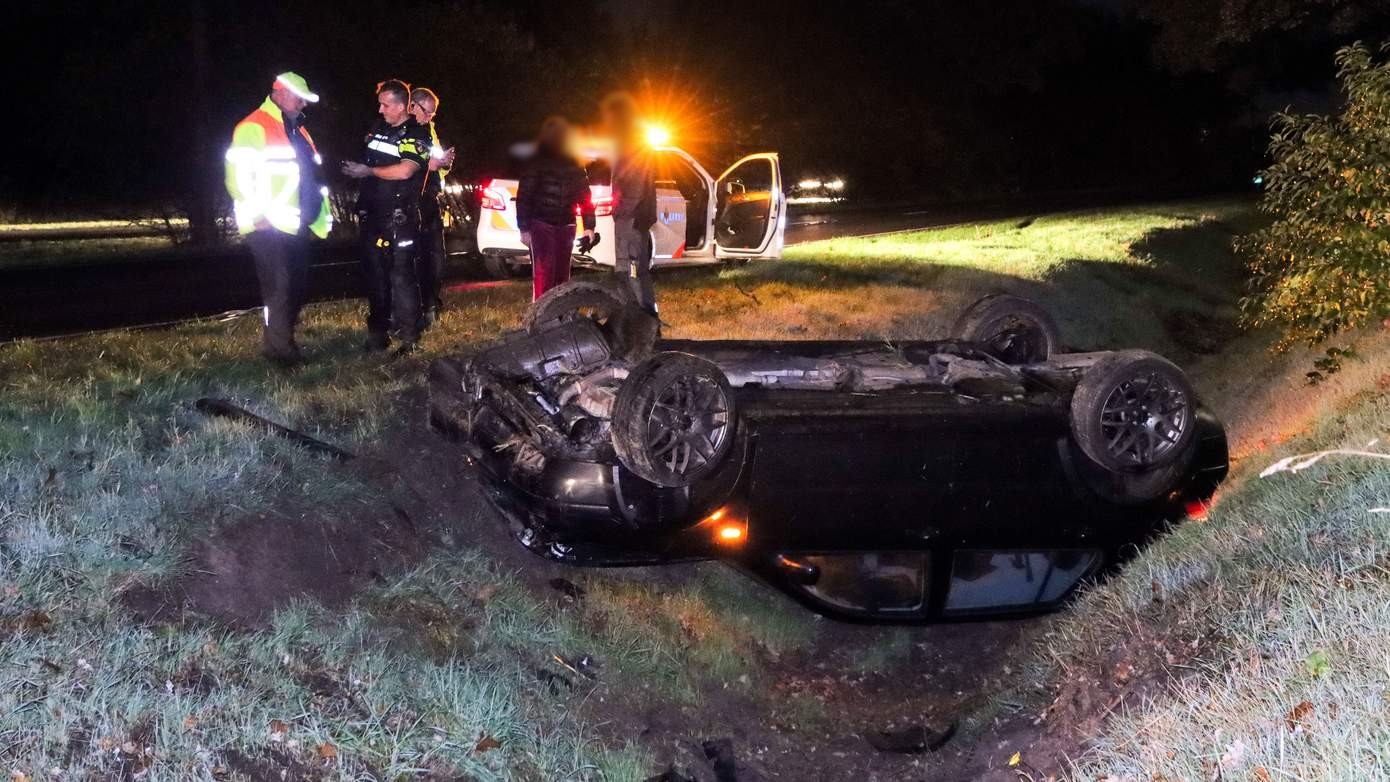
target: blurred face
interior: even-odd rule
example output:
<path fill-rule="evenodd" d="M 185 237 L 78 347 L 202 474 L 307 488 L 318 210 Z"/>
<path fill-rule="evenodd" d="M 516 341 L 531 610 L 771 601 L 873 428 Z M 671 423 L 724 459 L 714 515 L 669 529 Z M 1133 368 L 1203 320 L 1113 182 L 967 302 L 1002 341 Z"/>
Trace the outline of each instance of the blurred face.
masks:
<path fill-rule="evenodd" d="M 406 103 L 399 100 L 391 93 L 378 93 L 379 113 L 389 125 L 395 126 L 404 122 L 408 115 Z"/>
<path fill-rule="evenodd" d="M 410 113 L 417 123 L 424 125 L 430 122 L 435 115 L 437 108 L 436 102 L 426 97 L 410 103 Z"/>
<path fill-rule="evenodd" d="M 272 100 L 288 118 L 294 118 L 301 114 L 308 102 L 285 88 L 273 88 L 271 95 Z"/>

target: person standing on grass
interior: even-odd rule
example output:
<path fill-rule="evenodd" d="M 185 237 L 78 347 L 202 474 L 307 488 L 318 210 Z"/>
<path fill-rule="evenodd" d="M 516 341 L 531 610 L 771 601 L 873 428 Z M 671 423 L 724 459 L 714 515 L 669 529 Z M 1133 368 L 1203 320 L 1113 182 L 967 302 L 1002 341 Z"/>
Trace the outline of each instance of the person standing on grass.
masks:
<path fill-rule="evenodd" d="M 568 123 L 562 117 L 550 117 L 543 123 L 535 152 L 524 168 L 516 195 L 518 224 L 522 242 L 530 249 L 533 273 L 533 300 L 538 299 L 547 291 L 569 280 L 574 246 L 576 213 L 581 213 L 585 239 L 594 240 L 595 214 L 586 173 L 570 151 L 570 131 Z"/>
<path fill-rule="evenodd" d="M 615 238 L 615 272 L 625 277 L 637 303 L 652 316 L 658 315 L 651 272 L 653 245 L 650 230 L 657 220 L 656 194 L 652 168 L 640 132 L 635 102 L 626 93 L 616 93 L 605 99 L 601 107 L 604 124 L 617 146 L 612 175 L 612 197 Z"/>
<path fill-rule="evenodd" d="M 409 112 L 410 86 L 394 78 L 381 83 L 377 90 L 379 120 L 366 136 L 362 162 L 343 162 L 342 172 L 349 177 L 363 180 L 357 204 L 363 248 L 363 269 L 367 284 L 368 309 L 366 351 L 386 350 L 392 333 L 398 341 L 397 355 L 406 355 L 417 350 L 421 317 L 420 290 L 415 267 L 415 247 L 420 224 L 420 201 L 428 168 L 431 141 L 428 129 L 414 121 Z"/>
<path fill-rule="evenodd" d="M 441 291 L 442 276 L 446 253 L 442 214 L 443 182 L 455 160 L 455 147 L 442 148 L 434 121 L 439 105 L 439 98 L 431 89 L 416 86 L 411 93 L 410 114 L 417 124 L 427 127 L 431 138 L 428 172 L 420 204 L 421 223 L 416 258 L 416 268 L 421 292 L 422 330 L 433 324 L 442 306 Z"/>
<path fill-rule="evenodd" d="M 295 365 L 303 360 L 294 332 L 307 294 L 311 238 L 325 239 L 332 225 L 327 191 L 320 168 L 321 159 L 305 126 L 304 110 L 308 103 L 317 103 L 320 97 L 309 89 L 305 79 L 292 71 L 277 76 L 264 103 L 235 126 L 226 158 L 226 187 L 233 201 L 235 221 L 252 254 L 263 300 L 262 354 L 279 365 Z"/>

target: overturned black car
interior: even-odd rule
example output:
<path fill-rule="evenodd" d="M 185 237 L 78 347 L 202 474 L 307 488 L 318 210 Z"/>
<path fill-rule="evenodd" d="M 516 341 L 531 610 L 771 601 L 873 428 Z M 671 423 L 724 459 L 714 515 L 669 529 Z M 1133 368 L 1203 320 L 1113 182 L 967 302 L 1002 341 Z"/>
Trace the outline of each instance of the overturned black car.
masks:
<path fill-rule="evenodd" d="M 552 290 L 533 305 L 520 332 L 470 357 L 437 360 L 429 368 L 433 427 L 461 440 L 486 477 L 492 499 L 522 544 L 543 557 L 578 565 L 646 565 L 700 558 L 728 559 L 772 582 L 818 611 L 843 617 L 919 621 L 1044 611 L 1058 606 L 1075 588 L 1211 497 L 1228 470 L 1225 431 L 1201 405 L 1181 369 L 1145 351 L 1065 353 L 1051 316 L 1031 302 L 1008 295 L 987 296 L 960 316 L 948 340 L 898 342 L 657 340 L 658 324 L 606 282 L 580 279 Z"/>

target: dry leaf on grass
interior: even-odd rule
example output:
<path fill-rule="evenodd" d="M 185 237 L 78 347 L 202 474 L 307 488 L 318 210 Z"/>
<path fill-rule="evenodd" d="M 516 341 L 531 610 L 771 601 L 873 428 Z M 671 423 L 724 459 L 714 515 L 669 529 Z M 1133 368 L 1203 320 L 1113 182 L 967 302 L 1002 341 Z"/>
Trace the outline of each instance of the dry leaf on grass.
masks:
<path fill-rule="evenodd" d="M 322 759 L 326 760 L 336 758 L 338 753 L 336 748 L 334 745 L 325 742 L 318 745 L 317 750 L 317 755 Z"/>
<path fill-rule="evenodd" d="M 501 742 L 492 736 L 484 735 L 480 737 L 473 751 L 479 754 L 484 753 L 493 749 L 497 749 L 502 746 Z"/>
<path fill-rule="evenodd" d="M 1311 725 L 1309 719 L 1314 709 L 1313 703 L 1305 700 L 1296 705 L 1286 716 L 1286 723 L 1289 731 L 1293 732 L 1302 729 L 1307 730 Z"/>

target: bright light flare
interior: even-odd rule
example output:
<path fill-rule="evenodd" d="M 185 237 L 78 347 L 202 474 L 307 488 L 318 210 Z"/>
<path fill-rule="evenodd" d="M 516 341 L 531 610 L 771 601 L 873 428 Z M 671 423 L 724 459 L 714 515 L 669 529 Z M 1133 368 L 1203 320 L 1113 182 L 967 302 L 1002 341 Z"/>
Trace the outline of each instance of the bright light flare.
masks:
<path fill-rule="evenodd" d="M 822 187 L 822 182 L 817 179 L 802 179 L 797 184 L 798 188 L 805 190 L 816 189 Z"/>
<path fill-rule="evenodd" d="M 845 186 L 844 179 L 837 178 L 826 183 L 825 186 L 828 190 L 836 191 L 843 190 Z"/>
<path fill-rule="evenodd" d="M 727 523 L 718 528 L 718 537 L 721 542 L 728 544 L 735 544 L 742 541 L 746 533 L 742 526 L 734 523 Z"/>
<path fill-rule="evenodd" d="M 668 129 L 660 125 L 648 123 L 645 127 L 645 139 L 650 146 L 657 147 L 667 146 L 671 140 L 671 134 Z"/>
<path fill-rule="evenodd" d="M 717 509 L 702 521 L 700 526 L 712 530 L 715 541 L 720 544 L 735 546 L 740 545 L 745 541 L 747 534 L 747 524 L 736 514 L 730 512 L 728 507 Z"/>

